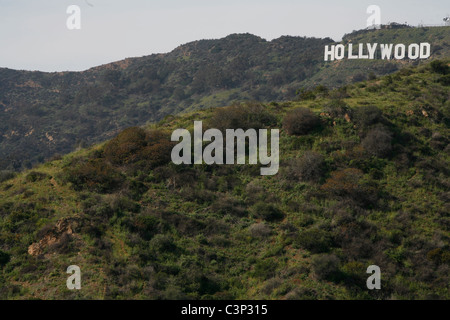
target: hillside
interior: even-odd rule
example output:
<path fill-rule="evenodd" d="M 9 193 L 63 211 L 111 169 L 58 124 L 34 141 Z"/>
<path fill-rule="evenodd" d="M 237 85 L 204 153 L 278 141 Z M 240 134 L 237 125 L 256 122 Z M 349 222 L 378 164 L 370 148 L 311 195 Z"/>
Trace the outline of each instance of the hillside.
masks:
<path fill-rule="evenodd" d="M 109 141 L 66 155 L 5 180 L 0 185 L 0 299 L 181 299 L 449 299 L 449 210 L 450 60 L 403 69 L 393 74 L 329 90 L 322 87 L 302 92 L 299 101 L 237 104 L 224 108 L 211 108 L 166 118 L 157 124 L 126 129 Z M 206 128 L 280 128 L 280 172 L 273 176 L 260 176 L 258 165 L 175 165 L 169 161 L 172 144 L 169 139 L 171 132 L 178 128 L 192 129 L 193 121 L 203 120 Z M 382 273 L 382 290 L 369 291 L 366 287 L 367 267 L 373 264 L 380 266 Z M 82 271 L 82 289 L 77 291 L 66 290 L 68 265 L 79 265 Z"/>
<path fill-rule="evenodd" d="M 131 58 L 79 72 L 48 73 L 0 69 L 0 169 L 17 170 L 28 168 L 57 154 L 65 154 L 78 148 L 109 139 L 126 127 L 156 122 L 168 115 L 212 107 L 226 106 L 235 101 L 253 100 L 262 101 L 286 101 L 294 99 L 296 91 L 302 87 L 311 88 L 322 84 L 332 88 L 373 76 L 395 72 L 399 67 L 416 62 L 398 61 L 339 61 L 328 63 L 323 62 L 323 47 L 334 43 L 330 38 L 322 39 L 286 36 L 270 41 L 248 34 L 234 34 L 222 39 L 197 41 L 183 45 L 166 54 L 158 54 L 137 58 Z M 343 42 L 354 41 L 418 42 L 429 41 L 433 46 L 433 59 L 449 56 L 449 28 L 416 29 L 412 28 L 356 32 L 345 37 Z"/>

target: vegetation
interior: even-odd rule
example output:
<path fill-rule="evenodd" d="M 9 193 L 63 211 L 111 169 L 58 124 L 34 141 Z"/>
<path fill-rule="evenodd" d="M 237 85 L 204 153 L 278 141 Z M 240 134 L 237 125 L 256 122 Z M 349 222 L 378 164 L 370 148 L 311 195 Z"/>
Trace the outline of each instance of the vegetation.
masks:
<path fill-rule="evenodd" d="M 158 124 L 126 129 L 107 142 L 63 156 L 19 174 L 2 173 L 0 188 L 0 299 L 83 299 L 449 299 L 449 160 L 449 88 L 442 81 L 442 66 L 449 65 L 449 60 L 405 69 L 392 75 L 348 85 L 325 93 L 321 89 L 308 98 L 289 102 L 251 103 L 192 112 L 179 117 L 168 117 Z M 295 119 L 298 110 L 314 119 L 315 126 L 300 132 L 284 126 L 280 133 L 280 173 L 274 176 L 261 176 L 258 165 L 175 165 L 170 162 L 171 143 L 167 134 L 178 128 L 192 129 L 193 120 L 203 120 L 218 127 L 251 125 L 270 129 L 282 127 L 286 119 Z M 374 264 L 380 266 L 382 274 L 382 290 L 369 291 L 365 285 L 367 267 Z M 82 290 L 70 291 L 66 287 L 68 265 L 79 265 L 82 271 Z M 117 73 L 104 76 L 113 86 L 121 83 Z M 217 41 L 214 53 L 223 50 Z M 158 84 L 151 82 L 144 85 L 150 88 Z"/>
<path fill-rule="evenodd" d="M 232 105 L 237 101 L 288 101 L 297 99 L 312 101 L 330 96 L 330 105 L 347 96 L 345 90 L 329 90 L 350 83 L 372 79 L 396 71 L 404 65 L 418 65 L 420 61 L 348 60 L 323 62 L 323 52 L 325 45 L 336 44 L 329 38 L 322 39 L 286 36 L 270 41 L 248 34 L 235 34 L 218 40 L 203 40 L 185 44 L 168 53 L 128 59 L 79 72 L 52 73 L 21 71 L 0 68 L 0 166 L 0 170 L 19 171 L 66 153 L 110 139 L 125 128 L 157 122 L 170 115 L 202 109 Z M 434 28 L 402 28 L 355 32 L 344 37 L 343 43 L 408 43 L 430 42 L 433 48 L 432 60 L 449 56 L 450 33 L 446 27 Z M 450 82 L 450 76 L 445 66 L 434 64 L 440 76 L 438 81 L 446 87 Z M 367 89 L 376 91 L 380 89 L 380 85 L 376 84 Z"/>

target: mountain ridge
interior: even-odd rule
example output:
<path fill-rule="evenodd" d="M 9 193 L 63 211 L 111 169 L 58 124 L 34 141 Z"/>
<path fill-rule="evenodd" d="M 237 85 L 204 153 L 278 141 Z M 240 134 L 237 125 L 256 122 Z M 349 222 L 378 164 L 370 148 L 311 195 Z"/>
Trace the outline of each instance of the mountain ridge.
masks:
<path fill-rule="evenodd" d="M 178 47 L 169 53 L 130 58 L 99 66 L 80 72 L 68 72 L 46 73 L 38 71 L 18 71 L 10 69 L 0 69 L 0 169 L 17 170 L 30 167 L 57 154 L 64 154 L 82 146 L 105 140 L 128 126 L 141 125 L 147 122 L 156 122 L 168 115 L 215 106 L 224 106 L 236 101 L 258 100 L 263 101 L 295 99 L 297 90 L 322 85 L 332 88 L 368 78 L 371 73 L 375 76 L 393 72 L 401 66 L 419 62 L 395 61 L 344 61 L 326 64 L 323 60 L 323 47 L 334 42 L 329 38 L 323 39 L 285 36 L 269 41 L 250 34 L 235 34 L 221 39 L 195 41 Z M 344 40 L 355 39 L 368 42 L 382 35 L 383 39 L 415 41 L 422 39 L 433 40 L 439 48 L 432 59 L 448 56 L 450 38 L 443 28 L 380 30 L 369 31 L 347 35 Z"/>

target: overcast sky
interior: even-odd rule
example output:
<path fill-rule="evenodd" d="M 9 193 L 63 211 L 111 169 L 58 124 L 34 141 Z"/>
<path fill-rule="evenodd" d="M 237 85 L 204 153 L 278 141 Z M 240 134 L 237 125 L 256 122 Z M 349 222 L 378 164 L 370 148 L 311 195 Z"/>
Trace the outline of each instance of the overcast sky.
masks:
<path fill-rule="evenodd" d="M 203 39 L 217 39 L 233 33 L 251 33 L 269 40 L 285 35 L 317 37 L 329 37 L 339 41 L 345 33 L 364 28 L 369 16 L 366 12 L 368 5 L 375 4 L 381 8 L 381 22 L 385 24 L 393 21 L 401 23 L 407 22 L 413 26 L 420 23 L 431 24 L 443 24 L 442 19 L 450 13 L 450 0 L 377 0 L 373 1 L 357 0 L 326 0 L 318 1 L 282 0 L 134 0 L 0 0 L 0 66 L 16 69 L 51 71 L 83 70 L 99 65 L 126 58 L 168 52 L 180 45 L 192 41 Z M 78 5 L 81 10 L 81 30 L 69 30 L 65 24 L 69 16 L 66 12 L 68 5 Z"/>

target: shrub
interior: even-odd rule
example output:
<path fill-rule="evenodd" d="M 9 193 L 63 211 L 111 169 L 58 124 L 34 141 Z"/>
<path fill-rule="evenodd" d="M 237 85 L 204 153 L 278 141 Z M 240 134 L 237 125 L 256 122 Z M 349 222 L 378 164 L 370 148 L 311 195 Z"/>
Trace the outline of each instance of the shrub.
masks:
<path fill-rule="evenodd" d="M 133 200 L 140 200 L 142 196 L 148 189 L 148 188 L 143 182 L 136 180 L 130 180 L 128 184 L 128 191 L 130 195 Z"/>
<path fill-rule="evenodd" d="M 254 205 L 252 209 L 254 217 L 263 219 L 270 222 L 282 220 L 284 218 L 284 214 L 280 209 L 275 206 L 271 204 L 268 204 L 264 202 L 259 202 Z"/>
<path fill-rule="evenodd" d="M 389 130 L 384 127 L 380 126 L 372 129 L 367 133 L 366 137 L 362 140 L 362 145 L 366 151 L 370 154 L 381 158 L 388 156 L 392 149 L 392 136 Z"/>
<path fill-rule="evenodd" d="M 278 278 L 271 278 L 273 279 L 269 279 L 265 284 L 262 290 L 261 290 L 264 294 L 269 295 L 274 291 L 283 285 L 283 283 L 282 279 Z"/>
<path fill-rule="evenodd" d="M 336 171 L 332 173 L 330 178 L 321 186 L 321 190 L 334 197 L 350 199 L 360 205 L 365 206 L 371 206 L 377 203 L 378 197 L 378 189 L 374 186 L 372 181 L 365 181 L 363 178 L 363 173 L 361 170 L 353 168 L 347 168 L 347 169 Z"/>
<path fill-rule="evenodd" d="M 157 232 L 157 228 L 161 221 L 155 217 L 150 215 L 143 215 L 143 214 L 136 217 L 129 222 L 130 231 L 139 233 L 140 236 L 145 240 L 150 240 Z"/>
<path fill-rule="evenodd" d="M 366 271 L 367 266 L 365 266 L 362 262 L 356 261 L 351 261 L 344 265 L 342 268 L 343 275 L 345 275 L 345 284 L 348 286 L 354 286 L 358 287 L 362 289 L 365 289 L 366 283 L 365 279 L 367 278 Z"/>
<path fill-rule="evenodd" d="M 445 75 L 439 78 L 437 81 L 444 86 L 450 86 L 450 74 L 446 74 L 448 75 Z"/>
<path fill-rule="evenodd" d="M 327 252 L 331 249 L 333 242 L 331 235 L 327 231 L 315 228 L 314 229 L 310 229 L 299 233 L 298 237 L 295 239 L 294 243 L 295 245 L 308 250 L 313 253 L 323 253 Z"/>
<path fill-rule="evenodd" d="M 167 164 L 171 161 L 171 151 L 174 145 L 174 143 L 170 141 L 170 137 L 164 132 L 160 130 L 152 130 L 147 133 L 146 138 L 148 142 L 145 148 L 144 148 L 138 158 L 142 161 L 141 167 L 149 168 L 153 168 Z"/>
<path fill-rule="evenodd" d="M 174 244 L 172 239 L 169 236 L 165 235 L 159 234 L 154 236 L 150 242 L 150 247 L 157 251 L 162 252 L 171 252 L 175 250 L 176 248 L 175 244 Z"/>
<path fill-rule="evenodd" d="M 247 212 L 244 206 L 244 203 L 238 199 L 232 196 L 224 195 L 225 196 L 218 197 L 214 203 L 212 204 L 211 209 L 213 212 L 218 213 L 222 215 L 228 215 L 226 214 L 243 217 L 247 215 Z"/>
<path fill-rule="evenodd" d="M 65 233 L 59 238 L 58 242 L 55 243 L 49 246 L 48 250 L 50 251 L 48 252 L 55 252 L 61 254 L 66 254 L 74 252 L 76 248 L 75 249 L 74 237 L 69 234 Z"/>
<path fill-rule="evenodd" d="M 48 174 L 34 171 L 32 171 L 26 175 L 25 180 L 28 182 L 34 182 L 43 180 L 46 178 L 50 178 L 50 176 Z"/>
<path fill-rule="evenodd" d="M 450 262 L 450 250 L 449 250 L 445 248 L 444 249 L 440 248 L 437 248 L 432 250 L 427 253 L 427 260 L 432 261 L 437 264 L 449 264 Z M 1 260 L 0 263 L 1 265 Z"/>
<path fill-rule="evenodd" d="M 312 262 L 312 267 L 316 275 L 319 279 L 326 280 L 336 280 L 339 276 L 339 267 L 340 261 L 336 255 L 330 254 L 320 254 L 322 255 L 317 255 L 313 257 Z"/>
<path fill-rule="evenodd" d="M 317 182 L 321 178 L 325 171 L 325 165 L 324 158 L 321 154 L 311 151 L 307 151 L 301 158 L 297 159 L 293 159 L 289 161 L 287 166 L 284 170 L 284 174 L 286 178 L 290 180 L 311 181 Z"/>
<path fill-rule="evenodd" d="M 13 171 L 7 170 L 0 170 L 0 183 L 14 178 L 16 175 L 17 174 Z"/>
<path fill-rule="evenodd" d="M 216 108 L 207 125 L 211 128 L 215 128 L 225 132 L 226 129 L 241 129 L 245 130 L 250 129 L 259 129 L 276 125 L 277 121 L 276 117 L 269 113 L 264 106 L 258 103 L 247 103 L 245 104 L 238 104 L 222 108 Z"/>
<path fill-rule="evenodd" d="M 265 224 L 263 223 L 257 223 L 255 224 L 254 224 L 249 227 L 249 231 L 252 237 L 259 238 L 266 238 L 271 235 L 271 228 Z"/>
<path fill-rule="evenodd" d="M 357 108 L 354 112 L 354 119 L 357 124 L 363 127 L 366 127 L 374 124 L 379 122 L 382 118 L 382 112 L 378 107 L 374 106 L 364 106 Z"/>
<path fill-rule="evenodd" d="M 314 100 L 316 97 L 316 95 L 314 91 L 312 90 L 307 90 L 304 88 L 302 88 L 296 91 L 297 96 L 298 94 L 298 99 L 301 100 Z"/>
<path fill-rule="evenodd" d="M 75 190 L 79 191 L 85 188 L 90 189 L 88 190 L 102 193 L 111 191 L 119 187 L 123 181 L 122 175 L 109 164 L 105 163 L 103 159 L 93 159 L 80 164 L 73 168 L 71 167 L 65 170 L 67 181 L 72 183 Z"/>
<path fill-rule="evenodd" d="M 138 151 L 145 147 L 146 143 L 146 135 L 145 131 L 141 128 L 135 127 L 131 127 L 126 129 L 121 132 L 113 139 L 105 145 L 104 152 L 106 159 L 112 163 L 112 164 L 121 165 L 134 162 L 137 160 L 138 155 Z"/>
<path fill-rule="evenodd" d="M 333 195 L 342 196 L 352 196 L 357 195 L 361 192 L 359 181 L 363 176 L 363 172 L 361 170 L 352 168 L 348 168 L 343 170 L 332 172 L 331 176 L 321 188 L 323 190 Z"/>
<path fill-rule="evenodd" d="M 264 200 L 266 196 L 264 192 L 264 188 L 261 186 L 256 181 L 252 181 L 246 185 L 245 190 L 246 198 L 246 202 L 252 204 L 256 203 L 257 201 Z"/>
<path fill-rule="evenodd" d="M 360 82 L 366 80 L 367 80 L 367 75 L 364 73 L 358 73 L 354 75 L 353 74 L 352 81 L 353 82 Z"/>
<path fill-rule="evenodd" d="M 104 152 L 105 158 L 114 165 L 132 165 L 137 168 L 144 169 L 150 169 L 170 162 L 171 158 L 171 151 L 174 143 L 170 141 L 168 134 L 160 130 L 152 130 L 148 132 L 141 128 L 133 127 L 124 130 L 120 134 L 105 145 Z"/>
<path fill-rule="evenodd" d="M 323 112 L 328 113 L 331 117 L 336 118 L 340 118 L 345 116 L 345 114 L 350 114 L 351 110 L 348 106 L 344 101 L 337 99 L 335 99 L 325 105 Z"/>
<path fill-rule="evenodd" d="M 0 267 L 6 265 L 10 260 L 10 255 L 7 253 L 0 250 Z"/>
<path fill-rule="evenodd" d="M 270 258 L 269 259 L 263 260 L 258 261 L 255 265 L 254 268 L 252 275 L 255 277 L 260 278 L 264 280 L 266 280 L 274 277 L 276 273 L 276 269 L 278 265 L 274 258 Z"/>
<path fill-rule="evenodd" d="M 283 121 L 283 127 L 289 135 L 303 135 L 307 134 L 314 129 L 319 126 L 320 120 L 318 116 L 313 113 L 310 109 L 302 107 L 295 109 L 288 113 L 285 117 Z"/>
<path fill-rule="evenodd" d="M 429 64 L 433 72 L 445 75 L 450 73 L 450 67 L 443 61 L 437 60 L 435 60 Z"/>
<path fill-rule="evenodd" d="M 286 295 L 286 300 L 317 300 L 318 297 L 318 293 L 314 290 L 316 289 L 301 287 L 300 288 L 296 288 L 290 292 Z"/>

